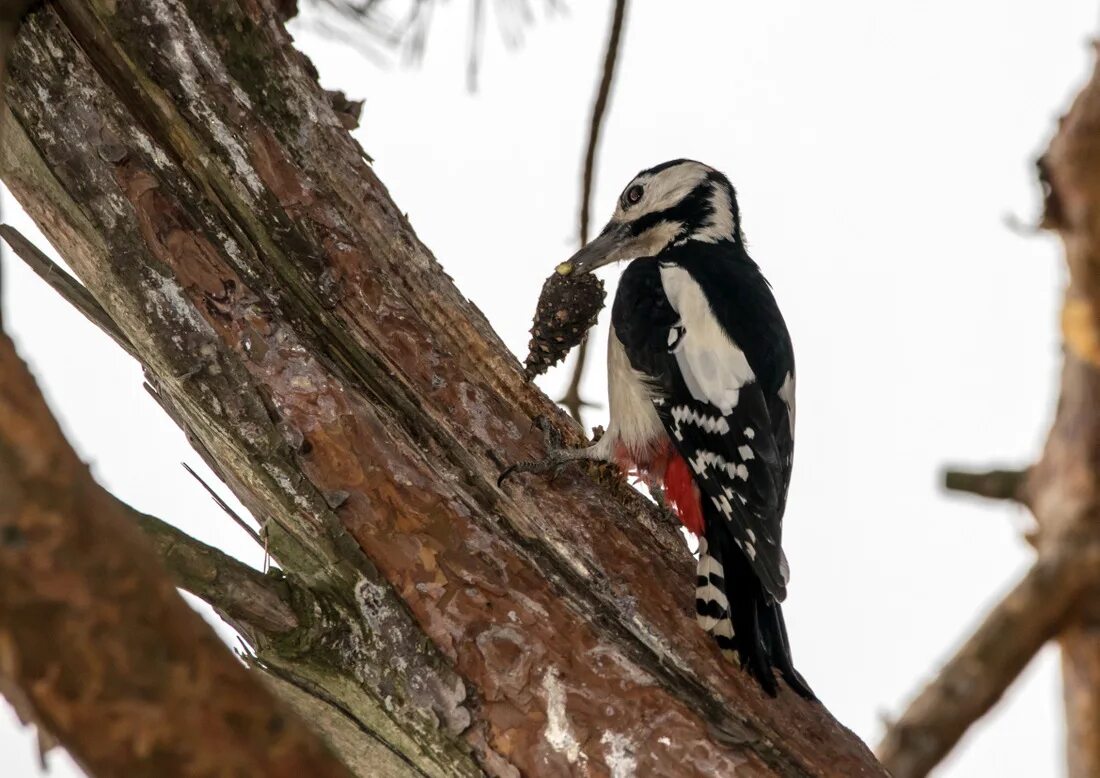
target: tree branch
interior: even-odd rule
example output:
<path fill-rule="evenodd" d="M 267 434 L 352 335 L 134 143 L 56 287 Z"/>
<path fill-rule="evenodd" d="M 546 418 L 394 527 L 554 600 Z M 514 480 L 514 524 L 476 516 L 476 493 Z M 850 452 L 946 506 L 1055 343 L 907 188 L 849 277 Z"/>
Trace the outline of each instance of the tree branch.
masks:
<path fill-rule="evenodd" d="M 4 658 L 0 666 L 6 689 L 16 688 L 44 728 L 59 739 L 83 767 L 93 774 L 210 775 L 222 771 L 251 775 L 294 776 L 304 775 L 345 776 L 350 775 L 310 730 L 249 676 L 203 621 L 182 601 L 135 528 L 129 525 L 118 504 L 95 484 L 66 442 L 10 341 L 0 333 L 0 641 Z"/>
<path fill-rule="evenodd" d="M 0 236 L 12 249 L 18 257 L 64 299 L 111 338 L 130 355 L 137 358 L 133 346 L 103 308 L 86 288 L 35 246 L 15 228 L 6 224 L 0 224 Z"/>
<path fill-rule="evenodd" d="M 263 517 L 272 558 L 318 598 L 316 618 L 257 650 L 260 662 L 293 669 L 299 689 L 350 712 L 369 735 L 424 773 L 441 776 L 611 773 L 632 765 L 637 774 L 773 776 L 883 774 L 866 748 L 820 707 L 789 694 L 769 699 L 692 623 L 693 562 L 680 536 L 643 497 L 621 481 L 572 472 L 554 482 L 520 478 L 504 492 L 495 486 L 500 462 L 532 458 L 542 443 L 530 420 L 539 414 L 555 420 L 571 443 L 580 437 L 561 412 L 526 380 L 513 355 L 447 278 L 368 165 L 267 2 L 217 2 L 144 0 L 58 0 L 30 16 L 13 57 L 9 99 L 14 121 L 0 158 L 6 183 L 132 344 L 161 403 L 255 517 Z"/>
<path fill-rule="evenodd" d="M 995 470 L 984 472 L 976 472 L 948 469 L 944 475 L 944 486 L 947 490 L 967 493 L 990 499 L 1011 501 L 1026 503 L 1025 489 L 1028 470 Z"/>
<path fill-rule="evenodd" d="M 894 778 L 917 778 L 925 776 L 946 756 L 970 726 L 987 712 L 999 699 L 1040 648 L 1059 631 L 1080 595 L 1096 578 L 1100 563 L 1100 547 L 1092 546 L 1085 550 L 1077 548 L 1042 555 L 1021 581 L 997 604 L 962 646 L 887 731 L 875 753 Z"/>
<path fill-rule="evenodd" d="M 469 766 L 457 761 L 443 768 L 408 759 L 394 742 L 403 739 L 399 729 L 385 725 L 383 707 L 393 707 L 394 700 L 376 700 L 356 682 L 344 682 L 342 697 L 329 694 L 316 684 L 317 656 L 323 652 L 332 657 L 328 672 L 338 669 L 347 680 L 359 678 L 361 655 L 350 651 L 332 651 L 341 640 L 362 643 L 369 638 L 358 614 L 322 592 L 309 590 L 303 583 L 272 572 L 265 574 L 151 516 L 116 500 L 117 507 L 147 534 L 177 585 L 208 603 L 248 640 L 255 653 L 246 657 L 268 685 L 305 720 L 319 724 L 328 742 L 358 777 L 372 778 L 474 775 Z M 387 661 L 387 654 L 379 652 L 369 658 L 374 661 Z"/>
<path fill-rule="evenodd" d="M 2 104 L 7 78 L 8 62 L 11 49 L 23 19 L 34 0 L 0 0 L 0 104 Z M 0 272 L 0 327 L 3 327 L 3 278 Z M 0 137 L 4 129 L 0 124 Z M 2 250 L 0 250 L 0 260 L 2 260 Z M 0 111 L 0 120 L 4 112 Z"/>
<path fill-rule="evenodd" d="M 1028 485 L 1041 534 L 1094 539 L 1100 537 L 1100 163 L 1095 152 L 1100 131 L 1100 57 L 1088 81 L 1061 122 L 1039 167 L 1047 189 L 1043 225 L 1057 231 L 1064 247 L 1070 280 L 1064 301 L 1061 320 L 1065 357 L 1058 411 L 1042 456 Z M 1061 637 L 1065 707 L 1067 722 L 1067 761 L 1069 778 L 1093 778 L 1100 770 L 1100 658 L 1100 634 L 1084 615 Z"/>
<path fill-rule="evenodd" d="M 284 634 L 298 628 L 301 624 L 290 602 L 290 588 L 279 574 L 264 574 L 217 549 L 201 542 L 159 519 L 136 510 L 117 500 L 118 508 L 140 527 L 153 544 L 159 556 L 180 587 L 209 603 L 235 624 L 245 624 L 252 630 L 258 630 L 270 636 Z"/>
<path fill-rule="evenodd" d="M 601 76 L 593 106 L 589 127 L 589 132 L 582 175 L 582 186 L 579 216 L 579 245 L 588 243 L 591 206 L 591 198 L 594 182 L 596 159 L 603 119 L 608 105 L 613 84 L 617 60 L 621 44 L 627 0 L 615 0 L 608 36 Z M 575 358 L 572 375 L 564 395 L 558 400 L 578 423 L 582 424 L 581 409 L 589 404 L 580 397 L 580 386 L 587 357 L 589 340 L 586 336 L 580 345 Z"/>
<path fill-rule="evenodd" d="M 1025 502 L 1035 515 L 1038 531 L 1033 538 L 1039 558 L 1031 572 L 993 612 L 958 654 L 916 700 L 887 735 L 878 751 L 896 778 L 924 775 L 945 755 L 972 722 L 982 715 L 1046 640 L 1062 635 L 1070 778 L 1093 778 L 1100 769 L 1100 659 L 1100 639 L 1094 629 L 1085 629 L 1098 597 L 1100 530 L 1100 163 L 1096 151 L 1100 128 L 1100 62 L 1063 121 L 1038 167 L 1045 197 L 1042 227 L 1060 232 L 1070 276 L 1061 318 L 1065 355 L 1056 417 L 1039 461 L 1024 474 L 1007 472 L 950 475 L 948 484 L 976 494 Z M 1084 591 L 1086 603 L 1076 603 Z"/>

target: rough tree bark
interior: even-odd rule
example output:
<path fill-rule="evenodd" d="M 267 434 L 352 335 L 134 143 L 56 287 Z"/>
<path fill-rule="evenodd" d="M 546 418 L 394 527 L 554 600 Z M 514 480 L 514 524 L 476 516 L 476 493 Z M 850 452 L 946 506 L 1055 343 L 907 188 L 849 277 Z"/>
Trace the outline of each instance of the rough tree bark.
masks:
<path fill-rule="evenodd" d="M 1039 160 L 1039 172 L 1046 194 L 1042 227 L 1057 232 L 1064 246 L 1069 276 L 1061 318 L 1065 353 L 1056 417 L 1039 462 L 1024 472 L 948 473 L 947 486 L 988 497 L 1015 500 L 1031 508 L 1038 529 L 1027 537 L 1038 553 L 1032 570 L 993 611 L 891 728 L 877 751 L 894 778 L 924 776 L 951 750 L 972 723 L 989 710 L 1035 654 L 1048 640 L 1057 639 L 1062 649 L 1067 728 L 1067 761 L 1069 778 L 1100 777 L 1100 454 L 1100 62 L 1060 124 L 1046 154 Z"/>
<path fill-rule="evenodd" d="M 345 778 L 351 775 L 299 718 L 289 715 L 232 655 L 215 634 L 181 598 L 149 549 L 148 542 L 118 504 L 99 487 L 66 442 L 10 341 L 0 333 L 0 691 L 10 698 L 18 711 L 68 747 L 74 757 L 91 775 L 264 775 L 297 778 L 305 774 Z"/>
<path fill-rule="evenodd" d="M 541 454 L 532 418 L 546 414 L 576 443 L 579 430 L 531 384 L 476 308 L 457 291 L 389 197 L 266 0 L 56 0 L 28 17 L 12 56 L 1 174 L 11 189 L 98 302 L 95 316 L 143 363 L 150 390 L 203 456 L 263 524 L 269 551 L 285 573 L 249 578 L 279 603 L 263 618 L 235 608 L 215 569 L 195 578 L 188 561 L 230 564 L 206 547 L 175 563 L 182 583 L 222 608 L 256 651 L 253 663 L 292 704 L 309 712 L 349 760 L 369 741 L 381 754 L 360 775 L 644 775 L 648 776 L 883 775 L 870 752 L 822 708 L 786 692 L 774 701 L 722 657 L 691 621 L 693 564 L 677 530 L 620 479 L 598 471 L 567 473 L 554 484 L 527 477 L 501 492 L 494 483 L 501 464 Z"/>

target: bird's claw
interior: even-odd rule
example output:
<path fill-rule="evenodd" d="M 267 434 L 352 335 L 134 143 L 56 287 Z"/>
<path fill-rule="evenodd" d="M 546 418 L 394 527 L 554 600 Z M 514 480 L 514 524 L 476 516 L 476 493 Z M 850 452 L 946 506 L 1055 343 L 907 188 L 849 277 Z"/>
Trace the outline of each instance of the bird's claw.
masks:
<path fill-rule="evenodd" d="M 544 459 L 518 462 L 504 469 L 498 477 L 497 482 L 498 489 L 512 475 L 520 473 L 532 473 L 539 474 L 551 472 L 551 480 L 556 479 L 565 466 L 576 460 L 576 456 L 568 456 L 571 450 L 564 448 L 562 436 L 547 417 L 541 415 L 534 418 L 534 425 L 543 432 L 545 448 L 548 454 Z"/>

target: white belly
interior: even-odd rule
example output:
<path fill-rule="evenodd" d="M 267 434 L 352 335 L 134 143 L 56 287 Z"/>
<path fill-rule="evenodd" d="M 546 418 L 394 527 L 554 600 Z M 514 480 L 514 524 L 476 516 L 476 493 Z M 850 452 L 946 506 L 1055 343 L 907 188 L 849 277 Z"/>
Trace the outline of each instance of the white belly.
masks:
<path fill-rule="evenodd" d="M 654 397 L 656 393 L 643 374 L 633 368 L 615 331 L 612 326 L 608 339 L 608 372 L 610 421 L 607 431 L 597 444 L 601 455 L 610 459 L 615 452 L 616 444 L 621 444 L 633 457 L 641 457 L 651 448 L 653 443 L 663 438 L 666 433 L 654 407 Z"/>

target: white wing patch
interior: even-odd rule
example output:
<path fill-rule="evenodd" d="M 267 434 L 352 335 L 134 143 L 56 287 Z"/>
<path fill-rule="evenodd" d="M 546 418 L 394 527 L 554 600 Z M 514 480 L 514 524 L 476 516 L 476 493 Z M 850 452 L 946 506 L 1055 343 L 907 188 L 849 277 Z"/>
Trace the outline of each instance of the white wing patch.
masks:
<path fill-rule="evenodd" d="M 740 389 L 756 379 L 745 354 L 728 336 L 713 313 L 700 286 L 685 269 L 675 265 L 661 264 L 660 271 L 663 289 L 672 307 L 680 316 L 683 333 L 674 352 L 682 377 L 695 400 L 712 403 L 724 415 L 729 415 L 738 402 Z"/>

